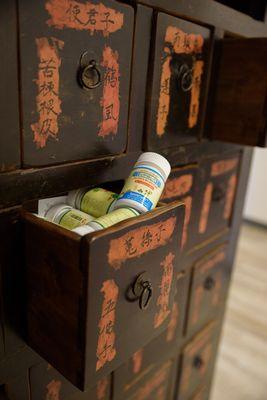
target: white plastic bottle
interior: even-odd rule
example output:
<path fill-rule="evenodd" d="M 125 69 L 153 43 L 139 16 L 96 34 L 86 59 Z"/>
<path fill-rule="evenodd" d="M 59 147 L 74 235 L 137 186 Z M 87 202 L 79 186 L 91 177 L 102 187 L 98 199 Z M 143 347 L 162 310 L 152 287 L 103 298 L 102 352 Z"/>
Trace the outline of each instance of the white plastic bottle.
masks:
<path fill-rule="evenodd" d="M 105 229 L 118 223 L 124 220 L 135 217 L 140 215 L 141 214 L 137 211 L 131 208 L 122 208 L 115 210 L 106 215 L 103 216 L 90 222 L 85 226 L 78 227 L 75 229 L 73 231 L 81 235 L 84 235 L 93 231 L 97 231 L 100 230 Z"/>
<path fill-rule="evenodd" d="M 149 211 L 156 207 L 157 204 L 164 188 L 165 183 L 171 171 L 171 167 L 168 161 L 162 156 L 156 153 L 150 152 L 144 152 L 138 159 L 118 198 L 114 205 L 114 210 L 123 207 L 130 207 L 142 213 Z"/>
<path fill-rule="evenodd" d="M 95 188 L 91 189 L 83 188 L 69 192 L 67 199 L 67 203 L 71 206 L 75 208 L 91 215 L 97 218 L 102 216 L 112 211 L 114 204 L 118 197 L 118 194 L 108 191 L 102 188 Z"/>
<path fill-rule="evenodd" d="M 65 204 L 59 204 L 52 207 L 46 212 L 45 217 L 46 219 L 63 227 L 67 229 L 72 230 L 76 228 L 87 224 L 94 219 L 92 216 L 79 210 L 77 210 Z"/>

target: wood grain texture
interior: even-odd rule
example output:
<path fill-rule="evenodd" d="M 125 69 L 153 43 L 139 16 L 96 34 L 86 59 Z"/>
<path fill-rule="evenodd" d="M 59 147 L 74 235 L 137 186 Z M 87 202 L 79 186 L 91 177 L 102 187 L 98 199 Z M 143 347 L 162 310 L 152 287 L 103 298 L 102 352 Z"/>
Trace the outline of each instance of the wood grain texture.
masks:
<path fill-rule="evenodd" d="M 211 400 L 223 400 L 227 398 L 234 400 L 262 400 L 266 398 L 266 390 L 267 372 L 266 368 L 267 358 L 267 333 L 266 300 L 267 293 L 266 248 L 267 234 L 266 230 L 248 225 L 243 225 L 240 238 L 234 272 L 228 302 L 222 337 L 211 396 Z"/>

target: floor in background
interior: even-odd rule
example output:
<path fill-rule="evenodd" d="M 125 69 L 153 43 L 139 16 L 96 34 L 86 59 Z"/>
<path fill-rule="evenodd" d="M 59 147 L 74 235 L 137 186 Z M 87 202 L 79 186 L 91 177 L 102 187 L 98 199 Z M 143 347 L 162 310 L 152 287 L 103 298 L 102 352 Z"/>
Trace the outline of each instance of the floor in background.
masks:
<path fill-rule="evenodd" d="M 267 400 L 267 394 L 267 230 L 256 227 L 248 224 L 244 224 L 241 231 L 236 260 L 227 306 L 222 338 L 220 346 L 218 359 L 213 384 L 210 400 Z"/>

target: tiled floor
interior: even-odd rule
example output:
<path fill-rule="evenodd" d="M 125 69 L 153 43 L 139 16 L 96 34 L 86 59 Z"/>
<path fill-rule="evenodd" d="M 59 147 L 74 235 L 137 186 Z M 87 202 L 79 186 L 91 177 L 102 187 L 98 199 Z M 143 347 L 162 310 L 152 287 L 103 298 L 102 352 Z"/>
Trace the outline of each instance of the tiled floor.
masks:
<path fill-rule="evenodd" d="M 223 332 L 210 400 L 267 400 L 267 230 L 245 224 L 242 228 L 241 233 L 227 308 Z"/>

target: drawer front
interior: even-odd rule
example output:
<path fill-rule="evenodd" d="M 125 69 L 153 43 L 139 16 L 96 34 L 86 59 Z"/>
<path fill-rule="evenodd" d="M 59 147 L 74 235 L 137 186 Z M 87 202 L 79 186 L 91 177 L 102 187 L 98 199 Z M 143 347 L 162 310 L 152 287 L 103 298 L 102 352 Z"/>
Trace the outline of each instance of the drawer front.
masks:
<path fill-rule="evenodd" d="M 185 205 L 185 218 L 182 239 L 182 250 L 188 250 L 195 244 L 198 239 L 198 235 L 196 231 L 195 217 L 196 219 L 199 206 L 199 196 L 197 195 L 199 188 L 199 171 L 198 166 L 195 164 L 172 169 L 171 173 L 166 183 L 164 191 L 162 195 L 161 200 L 167 203 L 174 200 L 181 200 Z"/>
<path fill-rule="evenodd" d="M 202 241 L 209 237 L 230 226 L 231 222 L 232 213 L 238 181 L 238 171 L 240 158 L 240 154 L 233 154 L 221 158 L 204 161 L 200 167 L 202 176 L 206 176 L 202 192 L 200 195 L 201 206 L 200 204 L 200 213 L 198 221 L 198 227 L 199 241 Z"/>
<path fill-rule="evenodd" d="M 194 266 L 191 287 L 191 291 L 188 316 L 187 331 L 190 332 L 194 331 L 201 327 L 215 316 L 221 308 L 224 303 L 225 292 L 227 284 L 226 283 L 229 272 L 227 269 L 226 256 L 227 247 L 221 246 L 197 262 Z"/>
<path fill-rule="evenodd" d="M 22 375 L 20 370 L 19 374 L 14 377 L 11 379 L 5 384 L 4 385 L 0 385 L 0 399 L 5 400 L 30 400 L 29 379 L 28 375 L 28 371 L 25 371 Z"/>
<path fill-rule="evenodd" d="M 30 381 L 31 399 L 34 400 L 48 400 L 52 399 L 59 400 L 110 400 L 111 380 L 111 376 L 109 375 L 98 381 L 95 387 L 88 391 L 82 392 L 65 379 L 65 378 L 50 365 L 44 362 L 30 368 L 30 376 L 29 383 Z"/>
<path fill-rule="evenodd" d="M 150 98 L 151 103 L 148 115 L 147 146 L 150 150 L 178 145 L 197 141 L 201 133 L 201 126 L 203 119 L 205 101 L 204 97 L 207 84 L 207 73 L 209 66 L 210 30 L 206 28 L 159 12 L 157 17 L 155 38 L 154 61 L 151 72 L 152 78 Z"/>
<path fill-rule="evenodd" d="M 114 372 L 114 400 L 122 400 L 126 397 L 130 397 L 140 386 L 140 382 L 149 374 L 156 364 L 172 357 L 178 352 L 179 344 L 182 338 L 185 319 L 187 299 L 189 284 L 189 273 L 180 272 L 178 275 L 177 288 L 177 293 L 172 308 L 170 321 L 166 330 L 147 345 L 133 354 L 130 359 Z"/>
<path fill-rule="evenodd" d="M 128 397 L 123 398 L 129 400 L 167 400 L 173 398 L 174 388 L 174 381 L 176 366 L 176 360 L 169 360 L 162 363 L 158 364 L 139 384 L 133 394 Z"/>
<path fill-rule="evenodd" d="M 21 0 L 19 6 L 20 26 L 22 106 L 24 166 L 39 166 L 59 163 L 68 161 L 95 158 L 106 155 L 123 153 L 127 144 L 127 124 L 134 13 L 132 7 L 109 0 L 93 3 L 76 0 L 40 0 L 24 2 Z M 35 24 L 31 23 L 32 15 L 35 15 Z"/>
<path fill-rule="evenodd" d="M 184 216 L 184 206 L 177 201 L 146 214 L 121 223 L 111 228 L 82 237 L 32 215 L 26 213 L 26 260 L 28 275 L 28 322 L 29 342 L 33 348 L 64 375 L 80 388 L 91 387 L 101 378 L 107 375 L 124 362 L 135 352 L 169 327 L 176 290 L 176 276 L 181 267 L 179 261 L 180 247 Z M 59 334 L 65 331 L 64 338 Z M 68 363 L 71 356 L 72 364 Z"/>
<path fill-rule="evenodd" d="M 212 322 L 191 341 L 184 349 L 182 359 L 182 367 L 180 379 L 179 392 L 177 399 L 181 400 L 190 399 L 200 385 L 205 383 L 209 377 L 213 369 L 216 354 L 217 342 L 216 323 Z"/>
<path fill-rule="evenodd" d="M 217 49 L 219 62 L 214 71 L 214 78 L 215 84 L 214 93 L 215 95 L 212 102 L 211 123 L 211 136 L 213 140 L 223 141 L 253 146 L 267 146 L 266 129 L 266 107 L 267 85 L 266 65 L 267 61 L 267 38 L 226 38 L 221 40 Z"/>

